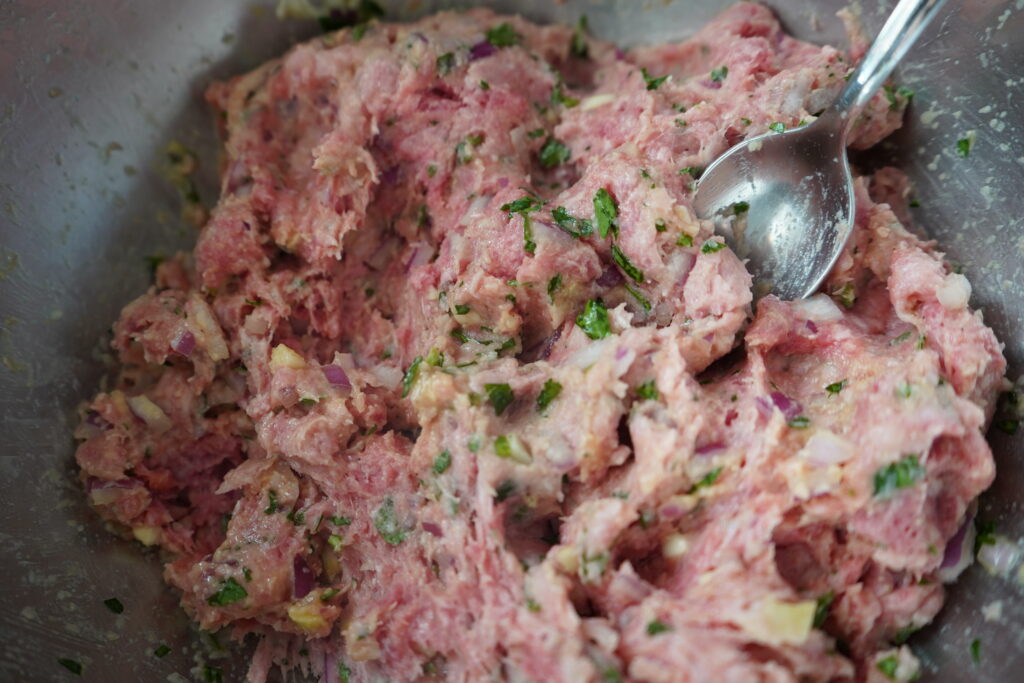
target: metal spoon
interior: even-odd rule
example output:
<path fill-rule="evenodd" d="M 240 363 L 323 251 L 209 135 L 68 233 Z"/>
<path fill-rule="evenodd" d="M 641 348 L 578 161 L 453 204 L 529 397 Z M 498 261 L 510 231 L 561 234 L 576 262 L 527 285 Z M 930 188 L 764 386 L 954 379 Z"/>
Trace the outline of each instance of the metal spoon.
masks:
<path fill-rule="evenodd" d="M 854 219 L 854 188 L 846 150 L 846 139 L 852 123 L 939 9 L 945 0 L 901 0 L 833 105 L 811 124 L 779 133 L 773 131 L 741 142 L 709 165 L 696 185 L 694 207 L 697 217 L 715 220 L 716 229 L 740 258 L 746 258 L 754 280 L 755 299 L 770 292 L 784 299 L 804 298 L 814 293 L 833 267 L 850 234 Z"/>

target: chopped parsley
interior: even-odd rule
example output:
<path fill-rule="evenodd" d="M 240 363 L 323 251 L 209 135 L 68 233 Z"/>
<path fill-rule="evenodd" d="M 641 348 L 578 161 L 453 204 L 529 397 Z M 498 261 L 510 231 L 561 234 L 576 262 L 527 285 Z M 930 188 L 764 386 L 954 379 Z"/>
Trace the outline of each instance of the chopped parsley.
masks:
<path fill-rule="evenodd" d="M 710 238 L 701 245 L 701 253 L 706 254 L 710 254 L 715 253 L 725 248 L 726 246 L 724 242 L 718 241 L 713 238 Z"/>
<path fill-rule="evenodd" d="M 444 450 L 435 458 L 432 467 L 433 472 L 439 475 L 444 473 L 450 467 L 451 461 L 451 455 L 448 450 Z"/>
<path fill-rule="evenodd" d="M 661 233 L 667 231 L 667 225 L 664 219 L 659 218 L 655 222 L 655 228 L 656 232 Z"/>
<path fill-rule="evenodd" d="M 537 397 L 536 402 L 537 410 L 543 413 L 547 408 L 560 394 L 562 390 L 562 385 L 555 380 L 550 378 L 545 381 L 540 392 Z"/>
<path fill-rule="evenodd" d="M 570 159 L 571 153 L 570 149 L 564 144 L 552 136 L 548 136 L 539 153 L 539 159 L 543 167 L 548 168 L 553 168 L 566 162 Z"/>
<path fill-rule="evenodd" d="M 122 614 L 124 611 L 124 606 L 118 598 L 114 597 L 103 601 L 105 606 L 114 614 Z"/>
<path fill-rule="evenodd" d="M 637 397 L 641 399 L 652 400 L 657 400 L 660 395 L 654 379 L 651 379 L 637 386 L 634 391 Z"/>
<path fill-rule="evenodd" d="M 58 658 L 58 663 L 66 669 L 77 676 L 81 676 L 83 669 L 83 667 L 81 663 L 75 660 L 67 658 Z"/>
<path fill-rule="evenodd" d="M 786 129 L 785 125 L 781 122 L 774 122 L 769 125 L 769 129 L 774 132 L 779 133 L 783 133 Z"/>
<path fill-rule="evenodd" d="M 561 288 L 562 282 L 562 274 L 555 274 L 549 281 L 547 285 L 547 292 L 550 302 L 553 303 L 554 299 L 554 294 Z"/>
<path fill-rule="evenodd" d="M 573 33 L 570 45 L 570 53 L 572 56 L 584 59 L 589 57 L 589 47 L 585 37 L 588 30 L 588 23 L 586 15 L 582 15 L 579 19 L 576 27 Z"/>
<path fill-rule="evenodd" d="M 375 0 L 360 0 L 354 12 L 333 12 L 317 18 L 322 31 L 327 32 L 335 31 L 353 24 L 358 24 L 353 30 L 353 38 L 358 41 L 365 31 L 367 22 L 375 18 L 380 18 L 384 16 L 384 11 Z"/>
<path fill-rule="evenodd" d="M 876 666 L 885 676 L 893 680 L 895 680 L 896 671 L 898 667 L 898 660 L 896 655 L 890 655 L 878 661 Z"/>
<path fill-rule="evenodd" d="M 151 277 L 155 277 L 157 269 L 166 259 L 166 257 L 159 255 L 151 255 L 144 257 L 144 259 L 150 272 Z"/>
<path fill-rule="evenodd" d="M 508 499 L 515 491 L 515 484 L 510 480 L 505 479 L 499 484 L 495 490 L 495 500 L 498 502 L 502 502 Z"/>
<path fill-rule="evenodd" d="M 526 603 L 527 609 L 531 612 L 537 613 L 541 611 L 541 605 L 532 598 L 527 598 Z"/>
<path fill-rule="evenodd" d="M 723 81 L 727 76 L 729 72 L 728 67 L 723 65 L 711 71 L 710 77 L 713 82 L 719 83 Z"/>
<path fill-rule="evenodd" d="M 377 510 L 373 519 L 375 528 L 382 539 L 388 544 L 397 546 L 405 540 L 407 532 L 401 528 L 396 517 L 394 500 L 388 495 Z"/>
<path fill-rule="evenodd" d="M 433 347 L 424 360 L 429 365 L 435 367 L 439 367 L 443 365 L 445 356 L 437 347 Z M 466 311 L 468 312 L 469 307 L 465 306 Z M 456 305 L 456 309 L 460 308 Z"/>
<path fill-rule="evenodd" d="M 837 395 L 846 387 L 848 383 L 848 379 L 843 379 L 843 380 L 836 382 L 830 384 L 825 387 L 826 392 L 831 395 Z"/>
<path fill-rule="evenodd" d="M 980 639 L 975 639 L 970 643 L 969 650 L 971 658 L 974 665 L 979 665 L 981 662 L 981 643 Z"/>
<path fill-rule="evenodd" d="M 911 335 L 911 330 L 907 330 L 890 341 L 890 346 L 895 346 L 900 344 L 909 339 Z"/>
<path fill-rule="evenodd" d="M 538 208 L 538 200 L 529 195 L 525 195 L 511 202 L 501 205 L 500 210 L 509 214 L 509 219 L 513 214 L 522 213 Z"/>
<path fill-rule="evenodd" d="M 220 668 L 205 664 L 203 672 L 203 678 L 205 683 L 223 683 L 223 673 Z"/>
<path fill-rule="evenodd" d="M 967 158 L 969 155 L 973 144 L 970 137 L 966 137 L 958 140 L 956 144 L 957 152 L 962 158 Z"/>
<path fill-rule="evenodd" d="M 788 426 L 792 428 L 799 429 L 803 429 L 807 428 L 810 424 L 810 419 L 806 416 L 802 415 L 798 415 L 788 421 Z"/>
<path fill-rule="evenodd" d="M 320 596 L 320 602 L 327 602 L 341 592 L 340 590 L 335 588 L 330 588 L 323 591 Z"/>
<path fill-rule="evenodd" d="M 692 236 L 686 233 L 681 233 L 679 237 L 677 238 L 676 243 L 677 246 L 689 247 L 693 247 L 693 240 Z"/>
<path fill-rule="evenodd" d="M 601 299 L 591 299 L 586 304 L 583 311 L 576 317 L 576 323 L 589 338 L 596 340 L 603 339 L 611 333 L 611 329 L 608 311 Z"/>
<path fill-rule="evenodd" d="M 991 521 L 976 521 L 976 535 L 974 552 L 977 553 L 984 545 L 996 545 L 995 523 Z"/>
<path fill-rule="evenodd" d="M 834 592 L 830 590 L 817 599 L 813 621 L 813 628 L 821 628 L 827 618 L 831 604 L 834 600 L 835 596 Z"/>
<path fill-rule="evenodd" d="M 598 234 L 602 239 L 607 237 L 610 231 L 616 238 L 618 235 L 618 207 L 616 201 L 605 188 L 599 188 L 595 194 L 593 199 L 593 203 Z"/>
<path fill-rule="evenodd" d="M 689 175 L 695 179 L 700 178 L 701 170 L 696 167 L 684 167 L 677 172 L 678 175 Z"/>
<path fill-rule="evenodd" d="M 456 159 L 457 163 L 462 164 L 467 163 L 473 159 L 473 154 L 472 149 L 483 143 L 484 139 L 483 135 L 479 134 L 469 135 L 465 140 L 459 142 L 456 146 L 455 151 Z"/>
<path fill-rule="evenodd" d="M 171 648 L 165 644 L 161 644 L 154 650 L 153 654 L 158 658 L 162 658 L 171 652 Z"/>
<path fill-rule="evenodd" d="M 248 594 L 244 587 L 240 584 L 233 577 L 229 577 L 223 580 L 220 589 L 206 600 L 209 606 L 226 606 L 240 601 L 247 597 Z"/>
<path fill-rule="evenodd" d="M 612 244 L 611 251 L 613 260 L 624 273 L 634 281 L 639 284 L 643 283 L 645 279 L 643 272 L 633 264 L 617 245 Z"/>
<path fill-rule="evenodd" d="M 402 392 L 401 396 L 404 398 L 407 397 L 416 381 L 418 377 L 420 365 L 423 361 L 423 356 L 417 356 L 411 363 L 403 377 L 402 384 Z"/>
<path fill-rule="evenodd" d="M 578 219 L 569 214 L 565 207 L 559 206 L 552 211 L 552 217 L 557 225 L 572 236 L 578 239 L 593 233 L 593 225 L 591 221 L 586 219 Z"/>
<path fill-rule="evenodd" d="M 485 390 L 496 415 L 501 415 L 505 410 L 513 401 L 515 397 L 510 385 L 506 383 L 489 383 L 484 385 Z"/>
<path fill-rule="evenodd" d="M 670 626 L 658 620 L 653 620 L 647 624 L 646 631 L 648 635 L 656 635 L 673 630 Z"/>
<path fill-rule="evenodd" d="M 499 48 L 515 46 L 520 43 L 522 38 L 509 23 L 506 22 L 490 29 L 486 33 L 486 40 L 492 45 Z"/>
<path fill-rule="evenodd" d="M 339 661 L 337 667 L 337 671 L 340 683 L 349 683 L 350 681 L 351 670 L 343 661 Z"/>
<path fill-rule="evenodd" d="M 538 128 L 533 130 L 532 130 L 527 133 L 528 138 L 532 139 L 536 139 L 543 136 L 546 132 L 544 128 Z"/>
<path fill-rule="evenodd" d="M 436 58 L 436 69 L 438 74 L 443 76 L 449 74 L 454 69 L 455 63 L 455 55 L 450 52 L 441 55 Z"/>
<path fill-rule="evenodd" d="M 479 85 L 481 89 L 481 90 L 486 91 L 490 89 L 490 84 L 485 80 L 480 80 Z"/>
<path fill-rule="evenodd" d="M 277 495 L 275 489 L 269 489 L 268 492 L 268 506 L 264 510 L 264 514 L 273 514 L 278 511 L 279 507 L 277 499 Z"/>
<path fill-rule="evenodd" d="M 331 534 L 327 539 L 328 545 L 336 552 L 340 551 L 344 545 L 344 541 L 343 537 L 335 534 Z"/>
<path fill-rule="evenodd" d="M 843 306 L 848 309 L 852 308 L 856 300 L 856 291 L 854 285 L 851 283 L 846 283 L 835 295 Z"/>
<path fill-rule="evenodd" d="M 528 214 L 524 213 L 522 214 L 523 224 L 523 244 L 524 251 L 532 255 L 535 255 L 537 243 L 533 239 L 532 222 Z"/>
<path fill-rule="evenodd" d="M 579 99 L 568 95 L 565 95 L 563 91 L 563 85 L 559 83 L 552 89 L 551 100 L 552 104 L 561 104 L 568 108 L 573 108 L 579 104 Z"/>
<path fill-rule="evenodd" d="M 350 517 L 344 516 L 338 516 L 337 515 L 329 517 L 329 521 L 330 521 L 337 526 L 346 526 L 351 525 L 352 521 Z"/>
<path fill-rule="evenodd" d="M 644 310 L 649 312 L 652 308 L 651 304 L 643 295 L 641 291 L 633 287 L 630 284 L 626 283 L 624 285 L 629 294 L 634 297 Z"/>
<path fill-rule="evenodd" d="M 716 481 L 724 468 L 720 466 L 713 469 L 701 479 L 693 485 L 690 491 L 692 493 L 704 488 L 712 486 Z"/>
<path fill-rule="evenodd" d="M 874 474 L 874 493 L 876 497 L 888 495 L 899 489 L 909 487 L 924 476 L 925 470 L 919 463 L 917 455 L 908 455 L 898 461 L 881 468 Z"/>
<path fill-rule="evenodd" d="M 748 202 L 744 201 L 740 201 L 733 204 L 732 207 L 733 214 L 737 216 L 741 215 L 749 211 L 750 206 Z"/>
<path fill-rule="evenodd" d="M 463 315 L 467 314 L 471 310 L 469 306 L 464 304 L 457 304 L 453 307 L 457 315 Z"/>
<path fill-rule="evenodd" d="M 650 76 L 646 68 L 642 66 L 641 73 L 648 91 L 654 91 L 670 77 L 667 75 L 655 78 Z"/>

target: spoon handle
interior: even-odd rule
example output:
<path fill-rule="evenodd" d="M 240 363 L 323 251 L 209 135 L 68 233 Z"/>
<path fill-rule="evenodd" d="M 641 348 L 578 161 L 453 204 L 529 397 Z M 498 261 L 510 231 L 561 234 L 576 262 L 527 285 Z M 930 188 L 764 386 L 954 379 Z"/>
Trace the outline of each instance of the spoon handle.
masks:
<path fill-rule="evenodd" d="M 847 121 L 847 128 L 886 79 L 919 36 L 923 29 L 934 17 L 946 0 L 900 0 L 833 106 L 836 113 Z"/>

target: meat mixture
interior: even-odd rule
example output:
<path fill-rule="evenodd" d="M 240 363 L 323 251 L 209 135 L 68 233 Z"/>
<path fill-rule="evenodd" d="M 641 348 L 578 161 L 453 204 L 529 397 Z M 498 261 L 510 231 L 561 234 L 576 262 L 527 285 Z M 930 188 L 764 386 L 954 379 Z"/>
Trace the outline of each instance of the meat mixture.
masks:
<path fill-rule="evenodd" d="M 278 665 L 329 681 L 884 681 L 913 679 L 920 667 L 905 639 L 935 617 L 943 602 L 947 550 L 995 473 L 984 434 L 1005 369 L 1000 343 L 969 304 L 970 284 L 907 227 L 908 183 L 890 168 L 856 179 L 856 228 L 820 294 L 798 302 L 766 297 L 752 307 L 751 279 L 743 262 L 691 210 L 695 178 L 712 160 L 744 137 L 809 123 L 838 94 L 864 46 L 855 39 L 850 53 L 794 40 L 761 5 L 740 2 L 684 42 L 622 50 L 586 36 L 585 27 L 542 26 L 483 10 L 435 15 L 413 24 L 370 23 L 326 34 L 247 74 L 208 89 L 224 140 L 221 195 L 193 250 L 159 265 L 155 286 L 124 309 L 113 331 L 120 371 L 115 388 L 94 397 L 78 430 L 77 460 L 90 502 L 116 529 L 164 552 L 166 580 L 181 592 L 182 607 L 206 630 L 259 635 L 249 677 L 260 682 Z M 899 127 L 910 92 L 889 86 L 876 95 L 852 131 L 851 146 L 868 148 Z"/>

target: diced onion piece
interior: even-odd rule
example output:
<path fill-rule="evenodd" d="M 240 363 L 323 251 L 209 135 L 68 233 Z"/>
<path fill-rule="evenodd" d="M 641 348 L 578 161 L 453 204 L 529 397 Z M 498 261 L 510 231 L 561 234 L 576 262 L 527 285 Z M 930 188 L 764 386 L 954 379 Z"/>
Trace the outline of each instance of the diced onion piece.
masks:
<path fill-rule="evenodd" d="M 936 291 L 937 300 L 948 310 L 957 310 L 966 308 L 971 294 L 971 287 L 969 282 L 966 277 L 961 274 L 955 273 L 950 273 L 945 278 L 944 282 Z"/>
<path fill-rule="evenodd" d="M 818 294 L 806 299 L 792 301 L 791 306 L 808 319 L 821 322 L 837 321 L 843 318 L 843 313 L 835 303 L 832 298 L 825 294 Z"/>
<path fill-rule="evenodd" d="M 283 368 L 298 369 L 302 369 L 306 367 L 306 363 L 303 357 L 297 353 L 285 344 L 278 344 L 272 351 L 269 365 L 272 370 L 278 370 Z"/>
<path fill-rule="evenodd" d="M 161 408 L 144 395 L 127 397 L 128 405 L 133 414 L 144 421 L 152 430 L 159 434 L 168 431 L 172 426 L 171 420 Z"/>
<path fill-rule="evenodd" d="M 89 496 L 91 504 L 96 505 L 108 505 L 117 501 L 121 496 L 121 492 L 124 491 L 124 487 L 111 486 L 106 487 L 97 488 L 90 492 Z"/>
<path fill-rule="evenodd" d="M 154 526 L 143 525 L 132 528 L 133 536 L 145 546 L 152 546 L 158 544 L 161 538 L 161 528 Z"/>
<path fill-rule="evenodd" d="M 996 535 L 993 543 L 987 543 L 982 545 L 977 554 L 978 561 L 992 574 L 998 576 L 1007 576 L 1021 560 L 1021 548 L 1014 542 L 1003 535 Z"/>
<path fill-rule="evenodd" d="M 290 619 L 298 626 L 305 631 L 312 632 L 320 631 L 327 628 L 328 624 L 322 613 L 322 611 L 318 605 L 310 603 L 291 604 L 287 612 Z"/>
<path fill-rule="evenodd" d="M 226 360 L 230 354 L 220 326 L 208 304 L 196 295 L 192 295 L 187 306 L 191 314 L 190 322 L 195 325 L 205 351 L 212 361 Z"/>
<path fill-rule="evenodd" d="M 579 553 L 574 547 L 566 546 L 559 549 L 555 555 L 555 560 L 561 569 L 567 573 L 574 574 L 578 571 L 579 565 Z"/>
<path fill-rule="evenodd" d="M 615 101 L 616 97 L 613 93 L 603 93 L 584 98 L 580 104 L 580 108 L 583 112 L 601 107 Z"/>
<path fill-rule="evenodd" d="M 974 523 L 974 518 L 973 514 L 967 514 L 958 531 L 948 542 L 944 552 L 944 556 L 937 577 L 944 583 L 951 583 L 973 562 L 974 558 L 972 551 L 976 537 L 976 529 Z"/>
<path fill-rule="evenodd" d="M 668 558 L 675 558 L 684 555 L 688 552 L 690 543 L 688 538 L 684 535 L 676 533 L 666 537 L 662 545 L 662 554 Z"/>
<path fill-rule="evenodd" d="M 347 374 L 343 368 L 337 365 L 331 364 L 322 367 L 323 374 L 330 384 L 346 391 L 351 390 L 352 386 L 351 382 Z"/>
<path fill-rule="evenodd" d="M 816 608 L 816 601 L 782 602 L 773 597 L 768 597 L 760 602 L 754 612 L 750 614 L 743 625 L 744 629 L 759 641 L 775 645 L 787 644 L 792 645 L 799 645 L 805 642 L 811 631 Z"/>

